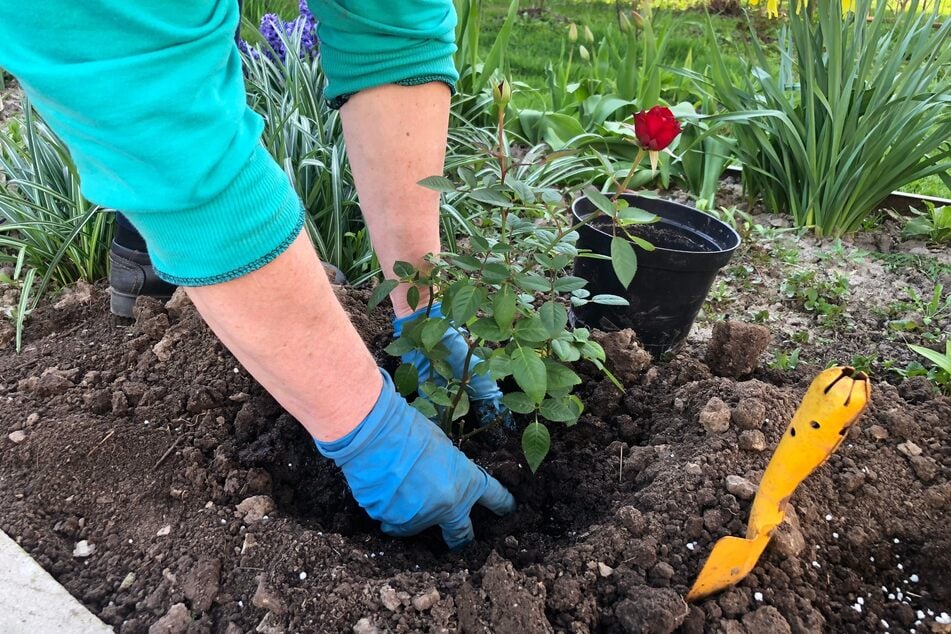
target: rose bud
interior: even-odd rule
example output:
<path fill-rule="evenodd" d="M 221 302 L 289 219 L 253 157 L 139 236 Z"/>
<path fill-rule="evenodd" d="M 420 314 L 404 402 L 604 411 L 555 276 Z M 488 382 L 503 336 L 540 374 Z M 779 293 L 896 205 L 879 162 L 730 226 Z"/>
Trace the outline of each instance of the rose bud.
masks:
<path fill-rule="evenodd" d="M 662 106 L 655 106 L 649 110 L 639 112 L 634 115 L 634 129 L 636 137 L 643 148 L 652 151 L 659 151 L 665 149 L 681 133 L 681 126 L 669 108 Z"/>

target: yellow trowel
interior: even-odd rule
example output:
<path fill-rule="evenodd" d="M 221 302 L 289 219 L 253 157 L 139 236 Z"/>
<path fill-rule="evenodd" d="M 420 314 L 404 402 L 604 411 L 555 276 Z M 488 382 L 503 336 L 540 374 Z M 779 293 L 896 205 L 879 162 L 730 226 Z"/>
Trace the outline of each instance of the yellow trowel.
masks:
<path fill-rule="evenodd" d="M 732 586 L 747 576 L 754 567 L 776 528 L 784 519 L 788 502 L 794 491 L 805 478 L 826 461 L 842 442 L 851 426 L 863 412 L 870 397 L 870 384 L 867 375 L 850 367 L 833 367 L 819 374 L 809 388 L 770 461 L 764 474 L 752 506 L 746 538 L 724 537 L 717 542 L 687 597 L 688 601 L 699 599 Z"/>

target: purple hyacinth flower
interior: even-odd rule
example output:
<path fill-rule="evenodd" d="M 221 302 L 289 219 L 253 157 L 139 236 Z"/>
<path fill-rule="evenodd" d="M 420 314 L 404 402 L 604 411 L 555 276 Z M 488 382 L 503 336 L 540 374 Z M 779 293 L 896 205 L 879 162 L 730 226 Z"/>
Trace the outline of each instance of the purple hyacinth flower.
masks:
<path fill-rule="evenodd" d="M 284 61 L 286 55 L 286 51 L 283 43 L 280 34 L 285 31 L 285 26 L 282 20 L 276 14 L 268 13 L 262 17 L 259 30 L 278 59 Z"/>

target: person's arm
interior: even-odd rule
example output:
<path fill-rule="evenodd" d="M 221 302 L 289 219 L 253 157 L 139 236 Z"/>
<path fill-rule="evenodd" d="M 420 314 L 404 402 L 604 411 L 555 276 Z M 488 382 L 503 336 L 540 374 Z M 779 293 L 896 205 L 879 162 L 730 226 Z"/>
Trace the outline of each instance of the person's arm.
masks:
<path fill-rule="evenodd" d="M 35 107 L 67 145 L 80 174 L 84 195 L 102 205 L 123 210 L 146 239 L 156 270 L 164 279 L 183 285 L 206 321 L 246 368 L 316 439 L 320 450 L 340 463 L 360 503 L 391 532 L 403 534 L 439 524 L 454 547 L 470 538 L 472 529 L 461 520 L 478 501 L 501 513 L 512 509 L 514 502 L 501 486 L 467 459 L 385 381 L 332 292 L 311 245 L 301 231 L 304 212 L 287 179 L 260 144 L 261 119 L 246 107 L 240 58 L 232 39 L 238 19 L 235 1 L 129 3 L 122 0 L 57 0 L 30 4 L 0 3 L 0 65 L 16 75 Z M 419 486 L 426 479 L 443 479 L 446 487 Z"/>

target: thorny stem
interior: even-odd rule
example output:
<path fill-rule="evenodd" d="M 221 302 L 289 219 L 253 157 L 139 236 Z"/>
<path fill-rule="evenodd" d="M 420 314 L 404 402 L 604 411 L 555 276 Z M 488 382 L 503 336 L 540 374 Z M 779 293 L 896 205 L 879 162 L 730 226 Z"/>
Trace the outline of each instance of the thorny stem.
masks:
<path fill-rule="evenodd" d="M 445 414 L 446 418 L 443 427 L 447 432 L 451 434 L 452 422 L 452 417 L 460 402 L 461 398 L 470 377 L 470 373 L 469 366 L 476 346 L 474 341 L 467 341 L 468 345 L 467 353 L 464 361 L 463 374 L 460 380 L 460 386 L 451 405 Z M 463 423 L 461 421 L 460 426 L 460 434 L 461 432 Z"/>

